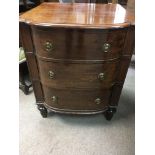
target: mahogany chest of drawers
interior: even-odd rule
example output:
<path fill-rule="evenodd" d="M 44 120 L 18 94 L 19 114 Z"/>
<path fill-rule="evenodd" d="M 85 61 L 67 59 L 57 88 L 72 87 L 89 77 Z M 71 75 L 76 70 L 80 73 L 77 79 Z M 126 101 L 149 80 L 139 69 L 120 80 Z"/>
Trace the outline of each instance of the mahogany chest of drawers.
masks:
<path fill-rule="evenodd" d="M 76 3 L 72 4 L 48 3 L 42 3 L 41 5 L 20 16 L 20 33 L 25 53 L 34 90 L 37 105 L 43 117 L 47 117 L 47 110 L 50 110 L 54 112 L 77 114 L 89 114 L 104 113 L 107 120 L 111 119 L 116 110 L 123 85 L 130 62 L 134 45 L 134 15 L 129 11 L 117 4 L 96 4 Z"/>

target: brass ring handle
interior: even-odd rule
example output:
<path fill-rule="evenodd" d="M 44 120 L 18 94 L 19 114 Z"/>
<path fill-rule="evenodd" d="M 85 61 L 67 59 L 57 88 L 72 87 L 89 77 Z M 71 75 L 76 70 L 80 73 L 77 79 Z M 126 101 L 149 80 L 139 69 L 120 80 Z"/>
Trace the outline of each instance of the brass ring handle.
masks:
<path fill-rule="evenodd" d="M 100 98 L 96 98 L 95 101 L 96 104 L 100 104 L 101 103 L 101 99 Z"/>
<path fill-rule="evenodd" d="M 49 71 L 48 74 L 50 79 L 53 79 L 55 74 L 54 73 L 53 71 Z"/>
<path fill-rule="evenodd" d="M 45 49 L 47 52 L 51 52 L 53 49 L 53 44 L 51 42 L 47 41 L 46 41 L 45 45 Z"/>
<path fill-rule="evenodd" d="M 102 47 L 102 49 L 104 52 L 108 52 L 110 49 L 111 45 L 108 43 L 104 43 Z"/>
<path fill-rule="evenodd" d="M 105 73 L 99 73 L 98 77 L 99 79 L 99 80 L 103 81 L 105 78 Z"/>
<path fill-rule="evenodd" d="M 59 102 L 58 101 L 58 97 L 54 96 L 50 97 L 52 98 L 52 102 L 55 103 Z"/>

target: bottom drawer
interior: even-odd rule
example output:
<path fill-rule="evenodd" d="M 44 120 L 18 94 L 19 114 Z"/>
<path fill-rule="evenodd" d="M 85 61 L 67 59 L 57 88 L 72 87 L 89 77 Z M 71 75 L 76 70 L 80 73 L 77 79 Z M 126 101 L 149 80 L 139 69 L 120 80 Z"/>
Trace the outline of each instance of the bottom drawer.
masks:
<path fill-rule="evenodd" d="M 44 86 L 43 89 L 44 90 L 45 102 L 48 106 L 52 108 L 56 108 L 60 110 L 72 110 L 76 111 L 83 110 L 81 111 L 94 110 L 102 110 L 108 106 L 110 96 L 111 92 L 110 90 L 68 90 L 54 89 Z"/>

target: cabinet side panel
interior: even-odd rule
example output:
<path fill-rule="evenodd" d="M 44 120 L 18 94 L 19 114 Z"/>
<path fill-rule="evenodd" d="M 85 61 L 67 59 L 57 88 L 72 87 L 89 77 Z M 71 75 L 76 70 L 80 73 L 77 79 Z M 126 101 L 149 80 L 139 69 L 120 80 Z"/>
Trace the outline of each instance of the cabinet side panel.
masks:
<path fill-rule="evenodd" d="M 131 59 L 134 48 L 134 41 L 135 43 L 134 34 L 134 27 L 132 26 L 128 28 L 128 30 L 125 40 L 124 49 L 121 57 L 119 69 L 118 71 L 115 85 L 112 88 L 112 92 L 110 100 L 110 106 L 117 106 L 120 98 L 121 93 L 125 79 L 127 74 L 128 68 L 130 64 Z"/>
<path fill-rule="evenodd" d="M 130 65 L 131 57 L 132 56 L 127 56 L 129 57 L 122 57 L 120 61 L 120 62 L 119 66 L 120 64 L 119 70 L 117 76 L 115 85 L 112 87 L 112 93 L 110 103 L 111 106 L 117 106 L 120 98 L 121 93 L 123 86 L 125 80 L 129 65 Z"/>
<path fill-rule="evenodd" d="M 33 45 L 32 39 L 31 36 L 30 26 L 24 23 L 20 22 L 19 24 L 20 36 L 23 48 L 24 48 L 24 52 L 27 53 L 28 52 L 32 52 L 32 54 L 34 50 Z"/>
<path fill-rule="evenodd" d="M 34 92 L 37 104 L 38 103 L 43 103 L 44 102 L 44 98 L 42 89 L 42 85 L 41 85 L 40 81 L 32 81 L 33 85 Z"/>
<path fill-rule="evenodd" d="M 120 65 L 119 63 L 120 67 L 119 65 L 119 70 L 117 74 L 117 78 L 116 79 L 117 83 L 124 84 L 124 83 L 128 69 L 128 68 L 130 64 L 132 54 L 131 56 L 122 56 L 120 60 Z"/>
<path fill-rule="evenodd" d="M 39 73 L 38 69 L 37 64 L 35 53 L 35 51 L 33 45 L 33 41 L 31 35 L 31 30 L 30 26 L 24 23 L 20 22 L 19 29 L 20 27 L 20 34 L 22 45 L 24 49 L 25 54 L 27 62 L 28 68 L 30 75 L 30 79 L 31 77 L 33 87 L 36 100 L 37 103 L 41 103 L 44 102 L 44 98 L 43 93 L 42 86 L 40 82 Z"/>
<path fill-rule="evenodd" d="M 128 28 L 128 30 L 125 43 L 124 48 L 123 55 L 126 56 L 131 56 L 133 54 L 135 43 L 135 26 L 131 25 L 133 26 L 130 26 L 130 28 Z"/>
<path fill-rule="evenodd" d="M 29 71 L 31 75 L 31 80 L 35 81 L 41 79 L 39 77 L 39 73 L 37 67 L 38 69 L 37 65 L 36 58 L 34 54 L 32 53 L 26 53 L 26 57 L 28 66 L 30 67 Z"/>

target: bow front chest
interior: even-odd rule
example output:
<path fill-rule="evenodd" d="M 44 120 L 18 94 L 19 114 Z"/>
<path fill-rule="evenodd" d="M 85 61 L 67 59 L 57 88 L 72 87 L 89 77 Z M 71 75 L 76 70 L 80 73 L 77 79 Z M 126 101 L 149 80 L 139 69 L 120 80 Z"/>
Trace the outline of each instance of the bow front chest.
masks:
<path fill-rule="evenodd" d="M 116 110 L 123 85 L 130 62 L 134 45 L 134 16 L 131 12 L 126 10 L 118 4 L 96 4 L 76 3 L 72 4 L 48 3 L 42 3 L 41 5 L 31 10 L 20 16 L 20 35 L 24 49 L 33 86 L 37 105 L 43 117 L 47 117 L 47 109 L 55 112 L 77 114 L 90 114 L 103 113 L 109 121 Z"/>

